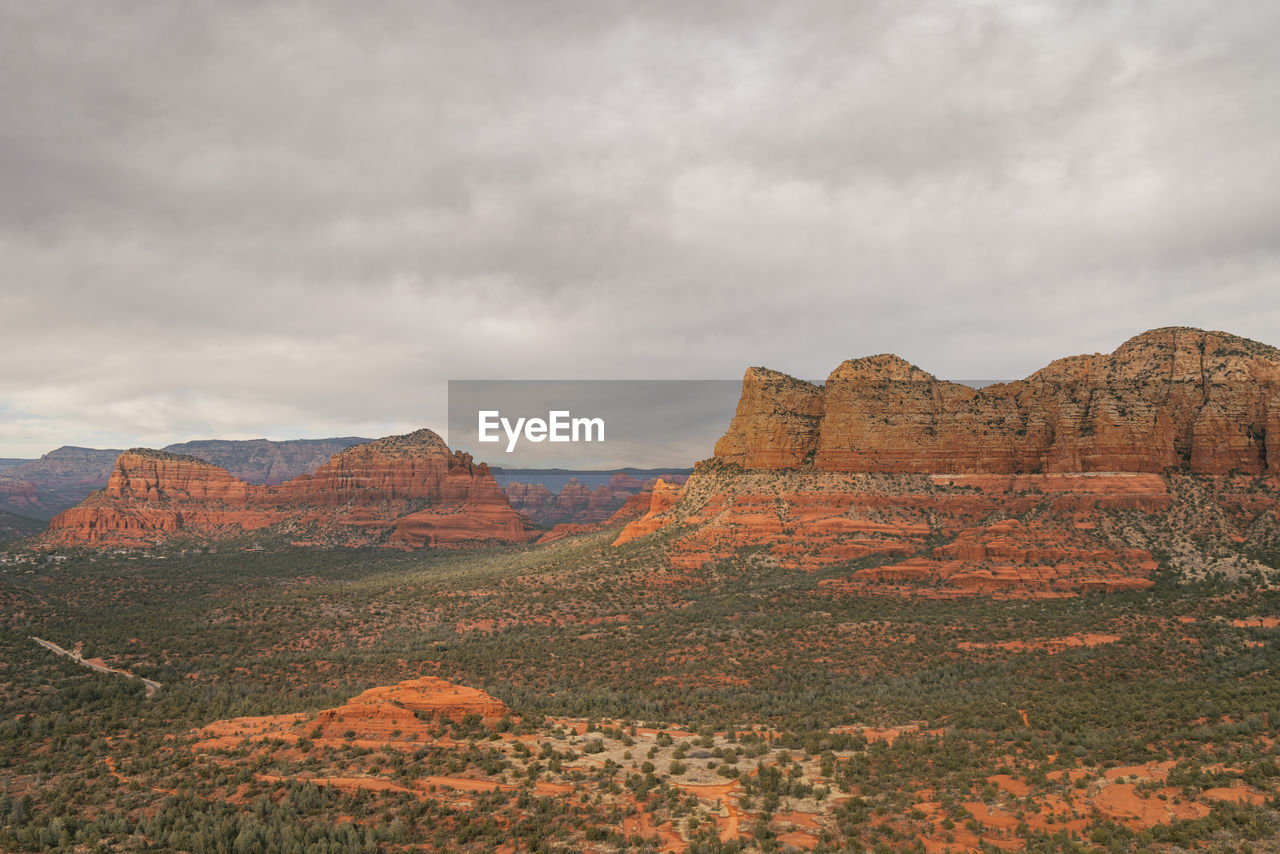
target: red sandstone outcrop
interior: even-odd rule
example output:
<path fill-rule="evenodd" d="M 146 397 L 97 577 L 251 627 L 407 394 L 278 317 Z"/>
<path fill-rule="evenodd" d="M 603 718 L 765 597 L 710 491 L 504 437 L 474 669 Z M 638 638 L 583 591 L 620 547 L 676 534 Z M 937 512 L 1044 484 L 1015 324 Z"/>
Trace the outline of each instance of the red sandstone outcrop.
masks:
<path fill-rule="evenodd" d="M 615 511 L 625 499 L 617 497 L 609 486 L 602 484 L 593 490 L 572 478 L 562 489 L 556 500 L 557 509 L 571 515 L 581 522 L 593 522 L 605 520 Z"/>
<path fill-rule="evenodd" d="M 46 520 L 81 501 L 92 491 L 105 485 L 115 460 L 121 452 L 117 450 L 104 450 L 65 446 L 54 450 L 37 459 L 24 462 L 8 469 L 0 479 L 0 508 L 39 519 Z"/>
<path fill-rule="evenodd" d="M 1157 565 L 1150 548 L 1171 546 L 1195 533 L 1243 543 L 1263 543 L 1280 525 L 1277 415 L 1280 411 L 1280 351 L 1233 335 L 1178 328 L 1138 335 L 1111 354 L 1062 359 L 1022 381 L 979 389 L 941 381 L 893 355 L 845 361 L 821 388 L 762 368 L 747 370 L 738 409 L 712 460 L 700 464 L 684 488 L 655 490 L 649 512 L 622 529 L 617 546 L 678 525 L 663 549 L 671 568 L 693 568 L 726 559 L 774 562 L 777 566 L 807 570 L 866 558 L 876 564 L 823 584 L 831 593 L 888 592 L 936 596 L 1052 596 L 1148 589 Z"/>
<path fill-rule="evenodd" d="M 670 522 L 666 515 L 678 501 L 682 487 L 668 483 L 659 478 L 650 494 L 648 511 L 638 519 L 626 526 L 615 542 L 616 546 L 652 533 Z"/>
<path fill-rule="evenodd" d="M 792 468 L 811 458 L 816 469 L 829 471 L 1018 473 L 1120 471 L 1158 473 L 1177 466 L 1202 474 L 1280 474 L 1280 350 L 1235 336 L 1186 328 L 1165 328 L 1138 335 L 1109 355 L 1079 356 L 1058 360 L 1024 380 L 977 389 L 938 379 L 895 356 L 883 355 L 846 361 L 831 374 L 823 388 L 755 367 L 746 373 L 737 415 L 716 447 L 716 459 L 750 468 Z"/>
<path fill-rule="evenodd" d="M 124 545 L 154 542 L 177 534 L 212 540 L 263 529 L 304 535 L 309 541 L 345 545 L 383 544 L 400 547 L 451 546 L 487 540 L 522 541 L 530 537 L 522 520 L 509 506 L 485 464 L 475 464 L 469 455 L 451 452 L 438 435 L 427 429 L 349 448 L 316 471 L 275 486 L 252 486 L 195 457 L 141 449 L 121 453 L 105 488 L 53 520 L 47 539 L 62 544 Z"/>
<path fill-rule="evenodd" d="M 552 492 L 542 483 L 533 483 L 511 482 L 506 485 L 503 490 L 513 508 L 535 522 L 550 508 L 554 508 L 556 495 Z"/>
<path fill-rule="evenodd" d="M 304 713 L 236 718 L 207 724 L 195 731 L 200 749 L 230 749 L 250 743 L 280 739 L 292 744 L 302 736 L 335 746 L 349 740 L 366 743 L 418 743 L 428 737 L 430 729 L 444 720 L 458 722 L 470 715 L 477 715 L 489 726 L 508 716 L 514 717 L 501 701 L 480 690 L 454 684 L 439 678 L 428 676 L 368 690 L 338 707 L 321 711 L 313 718 Z"/>
<path fill-rule="evenodd" d="M 105 487 L 122 451 L 65 446 L 10 468 L 0 478 L 0 508 L 46 520 L 60 512 L 76 506 L 92 492 Z M 275 441 L 267 440 L 199 440 L 168 446 L 161 450 L 180 455 L 189 455 L 227 470 L 235 479 L 254 484 L 279 484 L 299 475 L 312 473 L 335 454 L 352 445 L 371 441 L 354 437 Z"/>
<path fill-rule="evenodd" d="M 862 584 L 873 590 L 875 582 L 916 583 L 927 582 L 931 588 L 973 593 L 1068 594 L 1075 591 L 1108 592 L 1146 589 L 1154 585 L 1149 577 L 1158 567 L 1150 551 L 1104 544 L 1093 527 L 1077 528 L 1061 516 L 1048 523 L 1007 519 L 963 529 L 951 542 L 908 560 L 855 571 L 849 581 L 831 585 L 846 592 L 856 590 Z"/>
<path fill-rule="evenodd" d="M 642 481 L 630 475 L 623 472 L 617 472 L 611 476 L 608 486 L 609 490 L 616 494 L 621 493 L 632 495 L 639 493 L 645 488 Z"/>
<path fill-rule="evenodd" d="M 818 442 L 825 398 L 823 390 L 811 384 L 772 370 L 757 367 L 748 369 L 744 376 L 741 396 L 736 413 L 726 433 L 715 445 L 715 457 L 720 460 L 737 463 L 747 468 L 795 468 L 809 460 Z"/>
<path fill-rule="evenodd" d="M 351 699 L 343 706 L 319 712 L 314 724 L 324 738 L 342 738 L 354 731 L 354 738 L 388 740 L 395 731 L 411 732 L 420 728 L 424 719 L 434 722 L 445 720 L 459 721 L 468 715 L 477 715 L 491 725 L 510 713 L 505 704 L 481 690 L 453 684 L 435 677 L 423 677 L 389 686 L 373 688 Z"/>
<path fill-rule="evenodd" d="M 620 545 L 676 524 L 683 529 L 665 545 L 665 559 L 673 569 L 692 569 L 739 556 L 743 548 L 752 550 L 752 560 L 805 571 L 867 558 L 879 559 L 879 565 L 854 572 L 849 579 L 822 583 L 832 593 L 909 593 L 916 595 L 1064 596 L 1080 591 L 1111 591 L 1149 588 L 1156 563 L 1149 551 L 1126 544 L 1122 535 L 1096 522 L 1100 513 L 1131 509 L 1158 514 L 1169 507 L 1170 496 L 1162 479 L 1154 475 L 1095 475 L 947 476 L 843 474 L 806 471 L 757 471 L 735 473 L 705 465 L 683 490 L 672 487 L 655 494 L 649 513 L 625 527 L 615 543 Z M 1001 515 L 1035 515 L 1032 523 Z M 928 548 L 929 541 L 948 540 L 945 545 Z"/>

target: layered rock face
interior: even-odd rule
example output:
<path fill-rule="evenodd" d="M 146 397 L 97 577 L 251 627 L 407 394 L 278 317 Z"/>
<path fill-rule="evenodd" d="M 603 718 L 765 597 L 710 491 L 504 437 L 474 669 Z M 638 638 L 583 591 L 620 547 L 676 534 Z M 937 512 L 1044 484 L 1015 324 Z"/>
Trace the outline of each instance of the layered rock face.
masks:
<path fill-rule="evenodd" d="M 948 598 L 977 595 L 1005 597 L 1062 597 L 1084 592 L 1150 588 L 1156 563 L 1149 549 L 1133 542 L 1111 514 L 1129 512 L 1163 518 L 1173 500 L 1161 476 L 1143 474 L 989 476 L 941 476 L 761 470 L 743 472 L 713 465 L 702 467 L 684 488 L 656 489 L 649 513 L 622 529 L 618 546 L 672 526 L 678 534 L 665 545 L 665 560 L 672 571 L 694 571 L 713 565 L 816 571 L 832 565 L 871 563 L 842 581 L 822 582 L 830 593 L 887 593 Z"/>
<path fill-rule="evenodd" d="M 831 594 L 889 592 L 929 596 L 1057 596 L 1148 588 L 1158 566 L 1151 550 L 1157 547 L 1189 574 L 1211 570 L 1220 553 L 1262 554 L 1280 541 L 1280 350 L 1222 333 L 1178 328 L 1145 332 L 1110 354 L 1060 359 L 1025 380 L 979 389 L 942 381 L 892 355 L 846 361 L 820 387 L 760 368 L 748 370 L 736 415 L 714 452 L 682 489 L 656 489 L 648 513 L 624 527 L 618 546 L 674 526 L 677 532 L 664 547 L 671 570 L 692 570 L 725 561 L 813 571 L 842 563 L 856 567 L 850 577 L 822 582 Z"/>
<path fill-rule="evenodd" d="M 742 392 L 735 416 L 726 433 L 715 446 L 715 458 L 735 462 L 747 468 L 794 468 L 810 461 L 819 441 L 825 398 L 823 390 L 811 384 L 766 368 L 750 368 L 744 376 Z"/>
<path fill-rule="evenodd" d="M 353 447 L 335 456 L 312 475 L 300 476 L 277 486 L 253 486 L 196 457 L 135 448 L 120 455 L 106 487 L 53 519 L 48 537 L 52 542 L 109 545 L 150 543 L 176 534 L 212 540 L 267 528 L 305 543 L 331 545 L 449 546 L 489 540 L 522 541 L 529 537 L 522 520 L 513 512 L 484 464 L 475 464 L 469 455 L 451 452 L 437 434 L 424 430 Z"/>
<path fill-rule="evenodd" d="M 1178 467 L 1205 474 L 1280 474 L 1280 351 L 1233 335 L 1168 327 L 1136 336 L 1109 355 L 1079 356 L 1058 360 L 1024 380 L 979 389 L 942 381 L 895 356 L 884 355 L 846 361 L 832 373 L 822 388 L 764 369 L 748 370 L 737 415 L 716 448 L 716 458 L 751 468 L 792 468 L 810 459 L 817 470 L 853 472 L 980 473 L 1095 472 L 1159 472 Z"/>
<path fill-rule="evenodd" d="M 28 481 L 20 478 L 0 474 L 0 507 L 5 512 L 28 515 L 32 519 L 43 515 L 43 506 L 35 485 Z"/>

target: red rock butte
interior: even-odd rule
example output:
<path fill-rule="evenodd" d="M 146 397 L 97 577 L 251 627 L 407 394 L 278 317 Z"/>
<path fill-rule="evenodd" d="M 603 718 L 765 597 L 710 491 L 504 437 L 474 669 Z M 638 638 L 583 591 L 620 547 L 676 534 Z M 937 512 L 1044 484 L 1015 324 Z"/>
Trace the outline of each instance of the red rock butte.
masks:
<path fill-rule="evenodd" d="M 304 475 L 275 486 L 253 486 L 198 458 L 147 449 L 132 449 L 119 455 L 106 487 L 53 519 L 45 542 L 105 546 L 149 544 L 175 537 L 216 540 L 258 531 L 282 535 L 301 542 L 328 545 L 382 545 L 402 548 L 463 546 L 488 541 L 523 542 L 533 535 L 512 509 L 485 464 L 475 464 L 469 454 L 451 451 L 436 433 L 424 429 L 402 436 L 394 436 L 352 447 L 334 456 L 312 475 Z"/>
<path fill-rule="evenodd" d="M 751 550 L 755 560 L 804 571 L 866 558 L 875 563 L 821 584 L 831 594 L 881 591 L 931 596 L 1058 596 L 1149 588 L 1158 565 L 1153 555 L 1161 527 L 1188 533 L 1202 514 L 1188 513 L 1180 498 L 1198 489 L 1214 508 L 1216 535 L 1246 543 L 1280 524 L 1273 487 L 1280 485 L 1280 350 L 1221 332 L 1169 327 L 1138 335 L 1110 354 L 1064 358 L 1020 381 L 977 389 L 939 379 L 893 355 L 846 360 L 821 387 L 762 367 L 747 370 L 737 411 L 711 460 L 701 462 L 685 486 L 655 488 L 648 512 L 623 528 L 618 545 L 676 526 L 663 548 L 671 571 L 689 570 Z M 1270 493 L 1250 485 L 1259 477 L 1272 485 Z M 1137 523 L 1130 529 L 1115 521 L 1126 514 Z"/>
<path fill-rule="evenodd" d="M 1161 472 L 1177 467 L 1204 474 L 1280 474 L 1280 350 L 1226 333 L 1167 327 L 1136 336 L 1111 353 L 1062 358 L 1025 379 L 978 389 L 938 379 L 893 354 L 846 360 L 821 387 L 763 368 L 748 369 L 735 418 L 715 449 L 715 459 L 749 468 L 796 468 L 809 462 L 818 471 L 945 473 Z"/>

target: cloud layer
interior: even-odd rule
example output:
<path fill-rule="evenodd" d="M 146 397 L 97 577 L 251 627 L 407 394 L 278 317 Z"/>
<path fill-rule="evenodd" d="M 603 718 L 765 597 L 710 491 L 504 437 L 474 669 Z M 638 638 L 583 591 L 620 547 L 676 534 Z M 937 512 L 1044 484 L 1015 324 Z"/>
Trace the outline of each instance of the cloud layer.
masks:
<path fill-rule="evenodd" d="M 60 444 L 157 445 L 198 437 L 370 435 L 444 424 L 447 378 L 731 378 L 757 363 L 816 379 L 849 357 L 892 350 L 942 377 L 1017 378 L 1064 354 L 1112 349 L 1133 333 L 1169 323 L 1218 328 L 1280 344 L 1280 65 L 1280 7 L 1266 3 L 838 3 L 138 3 L 0 2 L 0 296 L 0 455 L 34 455 Z"/>

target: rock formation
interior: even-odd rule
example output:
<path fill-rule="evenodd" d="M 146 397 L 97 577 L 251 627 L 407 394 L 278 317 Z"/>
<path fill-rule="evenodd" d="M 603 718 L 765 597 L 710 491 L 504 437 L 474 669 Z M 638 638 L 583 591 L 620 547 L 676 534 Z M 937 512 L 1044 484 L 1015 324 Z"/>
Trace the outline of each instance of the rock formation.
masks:
<path fill-rule="evenodd" d="M 478 689 L 457 685 L 435 677 L 430 676 L 401 682 L 392 686 L 373 688 L 349 700 L 345 705 L 320 712 L 313 724 L 323 738 L 345 738 L 347 733 L 354 733 L 353 738 L 390 740 L 393 732 L 414 731 L 421 728 L 423 720 L 437 722 L 443 720 L 460 721 L 468 715 L 476 715 L 491 725 L 510 713 L 501 701 Z"/>
<path fill-rule="evenodd" d="M 45 520 L 83 501 L 92 491 L 104 488 L 122 451 L 65 446 L 54 450 L 36 460 L 18 461 L 0 474 L 0 508 Z M 235 478 L 251 484 L 278 484 L 303 474 L 311 473 L 337 453 L 353 445 L 370 441 L 353 437 L 326 439 L 272 441 L 268 440 L 202 440 L 167 446 L 163 450 L 182 455 L 192 456 L 225 469 Z"/>
<path fill-rule="evenodd" d="M 716 459 L 750 468 L 793 468 L 811 460 L 817 470 L 850 472 L 983 473 L 1090 472 L 1104 471 L 1159 472 L 1179 467 L 1201 474 L 1280 474 L 1280 350 L 1235 336 L 1184 328 L 1165 328 L 1138 335 L 1110 354 L 1061 358 L 1024 380 L 977 389 L 940 380 L 895 356 L 883 355 L 845 361 L 820 388 L 759 367 L 747 371 L 737 415 L 715 449 Z"/>
<path fill-rule="evenodd" d="M 747 370 L 737 411 L 711 460 L 701 462 L 684 488 L 655 488 L 648 513 L 624 527 L 618 546 L 674 525 L 679 531 L 664 547 L 671 569 L 690 569 L 751 554 L 750 561 L 803 570 L 859 562 L 848 579 L 823 582 L 829 592 L 905 592 L 914 595 L 1061 596 L 1077 592 L 1145 589 L 1158 567 L 1151 548 L 1178 553 L 1184 567 L 1200 561 L 1180 546 L 1193 534 L 1259 550 L 1274 547 L 1280 526 L 1280 350 L 1223 333 L 1171 327 L 1138 335 L 1110 354 L 1064 358 L 1021 381 L 975 389 L 938 379 L 893 355 L 846 360 L 821 387 L 761 368 Z"/>
<path fill-rule="evenodd" d="M 176 535 L 214 540 L 260 530 L 307 543 L 332 545 L 449 546 L 489 540 L 522 541 L 529 537 L 521 518 L 512 511 L 485 464 L 475 464 L 469 455 L 451 452 L 436 433 L 422 430 L 352 447 L 335 456 L 312 475 L 300 476 L 277 486 L 253 486 L 196 457 L 143 449 L 126 450 L 117 460 L 106 487 L 53 519 L 47 539 L 55 543 L 109 545 L 149 543 Z"/>
<path fill-rule="evenodd" d="M 600 522 L 608 518 L 622 506 L 631 493 L 617 493 L 608 485 L 602 484 L 593 489 L 571 477 L 558 494 L 551 492 L 543 483 L 531 483 L 511 482 L 503 489 L 512 507 L 538 525 L 577 524 L 588 524 Z M 640 484 L 637 480 L 635 492 L 639 492 Z"/>
<path fill-rule="evenodd" d="M 474 714 L 490 727 L 507 717 L 518 720 L 504 703 L 481 690 L 452 683 L 437 677 L 427 676 L 369 689 L 340 706 L 323 710 L 314 715 L 300 713 L 236 718 L 206 724 L 191 734 L 198 739 L 197 745 L 204 749 L 227 749 L 251 743 L 280 740 L 294 746 L 301 737 L 322 745 L 335 747 L 352 743 L 368 746 L 379 744 L 421 744 L 431 737 L 436 726 L 445 721 L 459 722 Z"/>
<path fill-rule="evenodd" d="M 16 477 L 0 474 L 0 507 L 5 512 L 24 514 L 31 518 L 43 515 L 43 506 L 36 486 L 29 481 Z"/>

